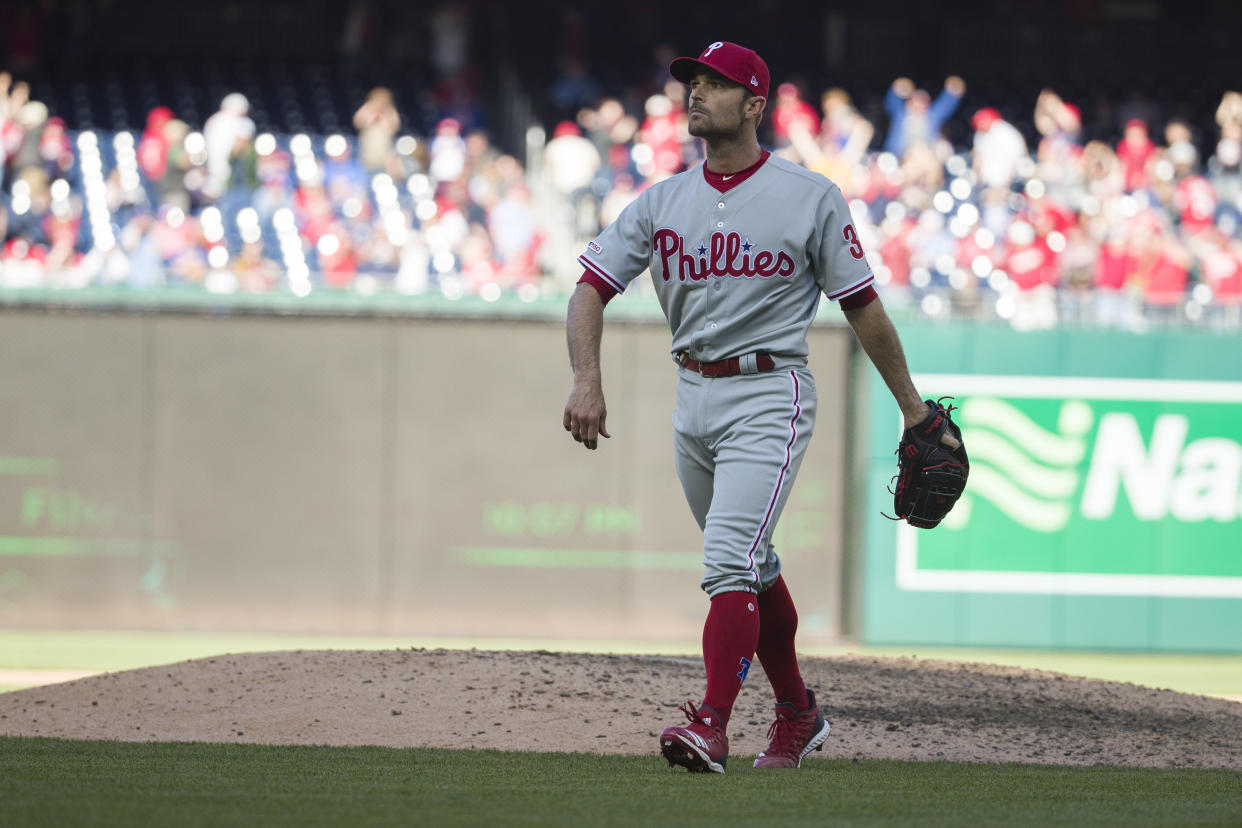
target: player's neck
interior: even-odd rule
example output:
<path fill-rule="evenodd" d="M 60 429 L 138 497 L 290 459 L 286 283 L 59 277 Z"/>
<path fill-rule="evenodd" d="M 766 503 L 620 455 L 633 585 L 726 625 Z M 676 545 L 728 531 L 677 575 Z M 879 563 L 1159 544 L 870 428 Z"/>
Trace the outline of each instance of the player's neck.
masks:
<path fill-rule="evenodd" d="M 762 158 L 762 150 L 754 133 L 747 133 L 736 138 L 717 137 L 713 139 L 704 139 L 706 168 L 713 173 L 728 174 L 739 172 L 756 164 Z"/>

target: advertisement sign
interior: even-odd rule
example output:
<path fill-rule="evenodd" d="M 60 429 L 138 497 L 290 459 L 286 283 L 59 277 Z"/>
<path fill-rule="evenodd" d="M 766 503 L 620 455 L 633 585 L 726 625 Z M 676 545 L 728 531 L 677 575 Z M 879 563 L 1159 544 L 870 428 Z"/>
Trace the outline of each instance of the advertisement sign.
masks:
<path fill-rule="evenodd" d="M 921 375 L 914 379 L 926 396 L 951 393 L 972 464 L 967 493 L 937 530 L 928 532 L 897 524 L 896 578 L 899 589 L 915 591 L 1242 598 L 1242 382 L 982 375 Z"/>
<path fill-rule="evenodd" d="M 891 519 L 893 498 L 886 487 L 897 468 L 893 453 L 902 425 L 893 396 L 864 361 L 857 366 L 868 389 L 860 485 L 865 497 L 858 534 L 864 555 L 858 571 L 857 621 L 860 638 L 868 644 L 1242 653 L 1242 371 L 1236 338 L 1199 330 L 1154 330 L 1145 334 L 1093 329 L 1017 332 L 992 325 L 906 325 L 901 334 L 916 386 L 924 397 L 950 396 L 972 463 L 963 499 L 935 530 L 917 530 Z"/>

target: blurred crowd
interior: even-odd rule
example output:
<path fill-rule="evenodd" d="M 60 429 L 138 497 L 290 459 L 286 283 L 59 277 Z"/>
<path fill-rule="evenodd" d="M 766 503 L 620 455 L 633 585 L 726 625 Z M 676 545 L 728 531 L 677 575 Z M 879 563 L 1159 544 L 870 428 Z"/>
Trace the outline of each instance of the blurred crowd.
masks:
<path fill-rule="evenodd" d="M 317 288 L 423 293 L 435 288 L 449 295 L 491 294 L 538 285 L 542 274 L 537 260 L 541 244 L 523 167 L 514 157 L 496 151 L 483 130 L 465 130 L 452 117 L 440 120 L 432 136 L 405 134 L 390 91 L 375 87 L 356 110 L 353 135 L 258 134 L 242 93 L 229 93 L 200 127 L 182 122 L 167 106 L 151 109 L 144 132 L 67 132 L 62 122 L 33 100 L 24 85 L 0 73 L 0 132 L 4 153 L 0 223 L 0 284 L 10 287 L 81 287 L 92 285 L 144 288 L 198 285 L 215 292 L 287 290 L 301 296 Z"/>
<path fill-rule="evenodd" d="M 1190 123 L 1173 117 L 1157 124 L 1138 116 L 1125 117 L 1115 141 L 1085 139 L 1082 109 L 1047 88 L 1038 93 L 1029 115 L 1034 141 L 990 105 L 960 112 L 967 81 L 953 75 L 934 94 L 901 77 L 889 86 L 883 102 L 885 118 L 873 124 L 840 87 L 809 95 L 793 83 L 780 84 L 767 109 L 768 144 L 773 151 L 833 179 L 845 192 L 887 304 L 911 306 L 929 317 L 999 317 L 1025 329 L 1077 323 L 1137 329 L 1173 321 L 1239 326 L 1242 316 L 1242 93 L 1224 92 L 1215 114 L 1216 135 L 1196 136 Z M 555 133 L 576 142 L 581 176 L 567 176 L 566 195 L 593 169 L 599 224 L 606 224 L 645 187 L 699 161 L 698 146 L 687 137 L 680 84 L 647 98 L 641 115 L 632 118 L 614 98 L 581 110 L 575 123 L 563 123 Z M 947 122 L 956 116 L 969 124 L 968 140 L 955 146 L 945 135 Z M 1210 153 L 1201 158 L 1196 138 L 1209 138 Z"/>
<path fill-rule="evenodd" d="M 243 94 L 229 93 L 203 124 L 187 123 L 163 105 L 150 110 L 143 132 L 71 130 L 19 80 L 0 72 L 0 287 L 123 286 L 138 289 L 195 285 L 218 293 L 333 290 L 528 298 L 568 290 L 579 274 L 573 264 L 580 247 L 650 185 L 700 162 L 702 149 L 687 133 L 683 87 L 656 80 L 642 97 L 609 97 L 570 64 L 549 91 L 559 113 L 544 126 L 531 127 L 521 152 L 500 152 L 482 127 L 447 114 L 423 135 L 403 123 L 391 90 L 376 86 L 358 105 L 350 132 L 325 135 L 258 133 Z M 810 90 L 783 82 L 769 100 L 762 137 L 773 151 L 835 180 L 846 194 L 887 303 L 932 316 L 1001 317 L 1024 329 L 1079 322 L 1133 328 L 1174 320 L 1239 325 L 1242 288 L 1242 93 L 1226 92 L 1215 114 L 1216 134 L 1204 137 L 1185 121 L 1126 118 L 1113 140 L 1084 139 L 1083 111 L 1048 89 L 1031 102 L 1032 135 L 988 105 L 963 110 L 967 81 L 951 76 L 930 92 L 901 77 L 886 90 L 882 118 L 867 118 L 844 89 Z M 967 140 L 954 144 L 946 135 L 950 121 L 970 124 Z"/>

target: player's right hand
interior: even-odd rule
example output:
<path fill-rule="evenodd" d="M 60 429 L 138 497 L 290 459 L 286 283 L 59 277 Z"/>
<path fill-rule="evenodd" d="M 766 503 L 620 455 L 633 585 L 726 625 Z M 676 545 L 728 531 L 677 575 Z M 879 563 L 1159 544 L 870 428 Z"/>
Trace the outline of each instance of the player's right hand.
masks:
<path fill-rule="evenodd" d="M 571 433 L 575 441 L 582 443 L 586 449 L 593 450 L 597 448 L 599 436 L 611 438 L 606 426 L 606 407 L 602 390 L 595 384 L 575 383 L 565 407 L 563 421 L 564 428 Z"/>

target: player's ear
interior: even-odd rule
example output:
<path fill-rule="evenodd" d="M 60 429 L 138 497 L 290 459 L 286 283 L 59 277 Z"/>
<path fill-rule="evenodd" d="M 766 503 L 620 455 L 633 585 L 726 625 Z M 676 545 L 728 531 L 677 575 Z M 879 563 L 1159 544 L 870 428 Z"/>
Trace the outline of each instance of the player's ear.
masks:
<path fill-rule="evenodd" d="M 761 122 L 766 108 L 766 98 L 760 96 L 752 95 L 745 103 L 746 112 L 749 117 L 753 117 L 757 128 Z"/>

